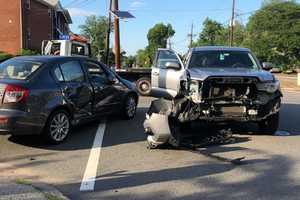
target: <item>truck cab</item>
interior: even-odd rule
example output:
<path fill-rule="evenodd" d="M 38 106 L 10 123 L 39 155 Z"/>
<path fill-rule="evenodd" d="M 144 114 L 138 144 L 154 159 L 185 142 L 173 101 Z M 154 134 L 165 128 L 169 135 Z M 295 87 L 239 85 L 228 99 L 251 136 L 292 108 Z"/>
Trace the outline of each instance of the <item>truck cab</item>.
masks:
<path fill-rule="evenodd" d="M 66 56 L 81 56 L 90 57 L 91 55 L 91 49 L 90 44 L 86 41 L 78 41 L 74 39 L 69 39 L 71 40 L 44 40 L 42 43 L 42 55 L 47 55 Z"/>

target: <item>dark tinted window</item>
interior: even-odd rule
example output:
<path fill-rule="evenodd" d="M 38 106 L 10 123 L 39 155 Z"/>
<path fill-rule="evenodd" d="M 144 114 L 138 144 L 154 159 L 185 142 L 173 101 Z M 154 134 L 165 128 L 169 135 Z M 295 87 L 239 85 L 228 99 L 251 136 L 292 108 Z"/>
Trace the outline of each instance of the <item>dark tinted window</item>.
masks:
<path fill-rule="evenodd" d="M 97 81 L 103 83 L 107 83 L 107 76 L 106 74 L 100 65 L 93 62 L 84 62 L 83 64 L 84 66 L 87 70 L 89 74 L 89 76 L 92 80 L 93 81 Z"/>
<path fill-rule="evenodd" d="M 256 69 L 258 68 L 254 58 L 253 57 L 249 52 L 237 51 L 200 51 L 198 52 L 193 52 L 192 55 L 191 60 L 189 64 L 189 68 L 243 68 Z"/>
<path fill-rule="evenodd" d="M 80 82 L 84 81 L 84 74 L 79 63 L 80 62 L 74 61 L 71 61 L 61 64 L 61 68 L 64 78 L 66 82 Z"/>
<path fill-rule="evenodd" d="M 43 63 L 30 61 L 24 60 L 9 60 L 0 64 L 0 78 L 11 79 L 23 80 L 26 79 L 38 69 L 42 64 Z"/>
<path fill-rule="evenodd" d="M 59 67 L 57 67 L 54 71 L 54 73 L 58 81 L 64 81 L 61 71 Z"/>
<path fill-rule="evenodd" d="M 84 53 L 85 47 L 82 45 L 73 43 L 72 45 L 71 52 L 72 55 L 85 55 L 85 51 Z"/>

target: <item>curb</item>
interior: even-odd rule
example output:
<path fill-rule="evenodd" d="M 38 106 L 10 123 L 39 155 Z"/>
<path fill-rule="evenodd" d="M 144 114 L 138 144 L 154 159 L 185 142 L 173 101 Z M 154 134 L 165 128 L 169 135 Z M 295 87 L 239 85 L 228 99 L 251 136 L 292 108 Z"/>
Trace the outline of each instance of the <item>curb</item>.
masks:
<path fill-rule="evenodd" d="M 51 185 L 39 182 L 37 182 L 29 184 L 34 188 L 40 192 L 44 194 L 47 199 L 50 199 L 50 197 L 54 197 L 58 199 L 59 200 L 70 200 L 70 199 L 62 194 L 59 190 L 52 186 Z"/>

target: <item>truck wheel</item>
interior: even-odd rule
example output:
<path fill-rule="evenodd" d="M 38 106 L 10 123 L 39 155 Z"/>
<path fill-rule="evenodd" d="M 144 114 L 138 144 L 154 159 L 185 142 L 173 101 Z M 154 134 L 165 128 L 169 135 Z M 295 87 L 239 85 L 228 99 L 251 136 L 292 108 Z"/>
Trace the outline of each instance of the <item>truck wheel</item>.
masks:
<path fill-rule="evenodd" d="M 151 80 L 148 78 L 142 78 L 138 80 L 137 80 L 136 84 L 137 88 L 138 91 L 141 95 L 146 96 L 150 95 L 151 91 Z"/>
<path fill-rule="evenodd" d="M 272 135 L 278 130 L 279 124 L 279 113 L 275 113 L 277 114 L 274 114 L 270 116 L 266 119 L 258 123 L 259 127 L 259 128 L 262 134 L 265 134 Z"/>
<path fill-rule="evenodd" d="M 131 95 L 128 95 L 125 99 L 123 103 L 122 111 L 121 112 L 122 118 L 128 120 L 134 118 L 136 113 L 137 107 L 137 99 L 134 95 L 130 94 Z"/>
<path fill-rule="evenodd" d="M 46 141 L 47 142 L 53 144 L 59 144 L 66 140 L 70 132 L 71 126 L 71 121 L 70 116 L 66 111 L 62 110 L 57 110 L 51 114 L 46 124 L 44 132 L 44 137 Z"/>

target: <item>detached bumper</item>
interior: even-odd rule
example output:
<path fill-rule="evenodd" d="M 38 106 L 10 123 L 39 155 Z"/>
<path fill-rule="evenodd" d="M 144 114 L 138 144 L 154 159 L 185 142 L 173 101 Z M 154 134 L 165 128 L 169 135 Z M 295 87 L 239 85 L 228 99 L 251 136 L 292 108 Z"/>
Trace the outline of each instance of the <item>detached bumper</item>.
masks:
<path fill-rule="evenodd" d="M 43 128 L 44 127 L 40 124 L 38 122 L 37 124 L 35 119 L 30 116 L 29 113 L 17 110 L 12 110 L 8 109 L 6 110 L 2 109 L 4 110 L 0 110 L 0 135 L 33 135 L 40 134 Z"/>

